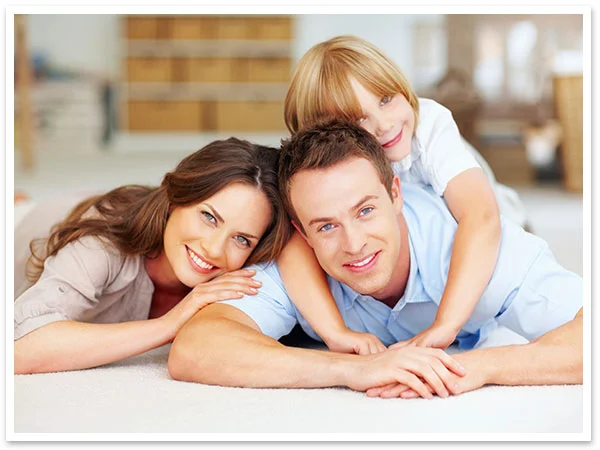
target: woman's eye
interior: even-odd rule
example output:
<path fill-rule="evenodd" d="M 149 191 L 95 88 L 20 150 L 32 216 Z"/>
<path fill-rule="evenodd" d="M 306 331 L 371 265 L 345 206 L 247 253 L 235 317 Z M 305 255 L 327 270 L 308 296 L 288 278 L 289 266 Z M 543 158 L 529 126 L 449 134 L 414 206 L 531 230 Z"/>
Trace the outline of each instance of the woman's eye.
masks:
<path fill-rule="evenodd" d="M 246 238 L 238 235 L 239 236 L 235 236 L 235 239 L 241 244 L 246 247 L 250 247 L 251 245 L 250 241 Z"/>
<path fill-rule="evenodd" d="M 360 125 L 367 119 L 365 117 L 361 117 L 357 120 L 357 124 Z"/>
<path fill-rule="evenodd" d="M 319 232 L 324 231 L 328 231 L 332 229 L 333 227 L 333 225 L 331 224 L 327 224 L 318 229 Z"/>
<path fill-rule="evenodd" d="M 388 103 L 392 100 L 392 97 L 390 96 L 385 96 L 381 99 L 380 103 L 382 106 L 387 104 Z"/>
<path fill-rule="evenodd" d="M 206 220 L 213 224 L 216 224 L 217 222 L 216 218 L 211 214 L 205 211 L 202 211 L 202 214 Z"/>
<path fill-rule="evenodd" d="M 366 207 L 362 209 L 361 208 L 359 215 L 360 216 L 364 216 L 372 212 L 373 210 L 373 208 L 371 207 Z"/>

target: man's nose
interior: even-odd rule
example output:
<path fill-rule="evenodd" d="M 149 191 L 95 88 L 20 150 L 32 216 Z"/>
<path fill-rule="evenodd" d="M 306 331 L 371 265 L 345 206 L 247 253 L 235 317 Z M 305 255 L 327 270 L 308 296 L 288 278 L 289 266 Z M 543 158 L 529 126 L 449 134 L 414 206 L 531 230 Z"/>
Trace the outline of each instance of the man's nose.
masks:
<path fill-rule="evenodd" d="M 350 226 L 345 228 L 344 232 L 343 241 L 343 248 L 346 253 L 354 255 L 360 255 L 363 249 L 366 244 L 366 235 L 360 227 L 356 226 Z"/>

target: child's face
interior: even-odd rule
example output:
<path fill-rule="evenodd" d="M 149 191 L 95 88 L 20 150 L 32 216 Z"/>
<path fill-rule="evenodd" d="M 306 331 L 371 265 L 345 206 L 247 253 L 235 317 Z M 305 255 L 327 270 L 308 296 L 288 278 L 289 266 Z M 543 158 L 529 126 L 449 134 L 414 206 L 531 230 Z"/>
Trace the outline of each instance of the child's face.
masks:
<path fill-rule="evenodd" d="M 352 77 L 350 80 L 355 94 L 360 104 L 363 114 L 359 122 L 360 126 L 375 136 L 384 149 L 390 161 L 399 161 L 408 156 L 410 152 L 415 120 L 414 112 L 407 100 L 402 94 L 398 94 L 393 97 L 386 97 L 380 98 L 369 91 Z"/>

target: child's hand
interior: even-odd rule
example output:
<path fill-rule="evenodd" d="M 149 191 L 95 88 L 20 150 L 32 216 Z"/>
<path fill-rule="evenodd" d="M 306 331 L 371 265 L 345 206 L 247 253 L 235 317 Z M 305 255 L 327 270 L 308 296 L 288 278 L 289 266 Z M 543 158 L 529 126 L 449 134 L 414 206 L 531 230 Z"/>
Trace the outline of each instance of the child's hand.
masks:
<path fill-rule="evenodd" d="M 389 348 L 395 348 L 412 345 L 412 346 L 425 347 L 432 347 L 444 350 L 455 341 L 458 330 L 453 327 L 442 325 L 437 325 L 435 323 L 430 327 L 408 340 L 399 342 L 390 346 Z"/>
<path fill-rule="evenodd" d="M 377 337 L 372 334 L 357 332 L 347 329 L 343 330 L 325 340 L 327 346 L 332 351 L 343 353 L 353 353 L 361 355 L 373 354 L 383 352 L 386 348 Z"/>

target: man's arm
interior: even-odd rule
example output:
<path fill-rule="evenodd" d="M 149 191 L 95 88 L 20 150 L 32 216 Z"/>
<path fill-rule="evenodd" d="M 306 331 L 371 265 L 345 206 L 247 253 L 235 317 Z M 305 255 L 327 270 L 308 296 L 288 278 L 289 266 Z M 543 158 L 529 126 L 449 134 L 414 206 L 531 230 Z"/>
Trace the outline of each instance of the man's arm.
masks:
<path fill-rule="evenodd" d="M 463 377 L 454 377 L 458 386 L 457 391 L 462 393 L 476 389 L 486 384 L 507 385 L 540 385 L 581 384 L 583 380 L 583 310 L 580 308 L 574 319 L 526 344 L 495 347 L 474 350 L 452 355 L 465 367 L 467 374 Z M 366 392 L 370 396 L 414 398 L 420 395 L 406 388 L 397 384 L 371 389 Z"/>
<path fill-rule="evenodd" d="M 486 384 L 513 385 L 581 384 L 583 380 L 583 309 L 580 309 L 572 320 L 532 341 L 528 344 L 475 350 L 455 357 L 467 364 L 475 364 L 479 369 L 489 365 Z"/>
<path fill-rule="evenodd" d="M 347 386 L 355 390 L 363 391 L 374 386 L 379 386 L 395 382 L 407 385 L 424 397 L 432 397 L 421 377 L 441 396 L 447 391 L 452 373 L 464 374 L 464 369 L 444 352 L 438 349 L 409 347 L 373 355 L 355 355 L 316 350 L 287 347 L 260 332 L 259 328 L 249 316 L 231 305 L 215 304 L 202 309 L 180 330 L 171 347 L 168 364 L 169 374 L 177 380 L 216 385 L 260 388 L 273 387 L 301 387 L 306 388 L 336 386 Z"/>

